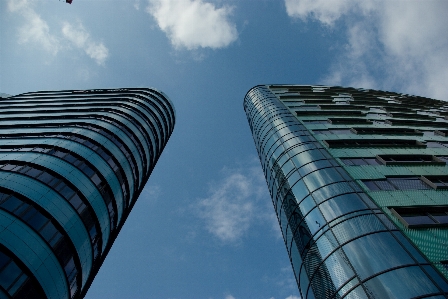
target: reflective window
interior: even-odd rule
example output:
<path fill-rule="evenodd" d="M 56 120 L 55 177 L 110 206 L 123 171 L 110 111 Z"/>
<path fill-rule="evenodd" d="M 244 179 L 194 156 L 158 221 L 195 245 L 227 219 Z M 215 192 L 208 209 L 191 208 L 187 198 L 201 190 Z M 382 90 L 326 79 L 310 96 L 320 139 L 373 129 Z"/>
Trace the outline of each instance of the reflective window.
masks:
<path fill-rule="evenodd" d="M 421 295 L 436 293 L 436 294 L 440 292 L 438 288 L 432 283 L 421 269 L 420 267 L 416 266 L 407 267 L 384 273 L 365 282 L 366 287 L 369 289 L 374 298 L 391 299 L 400 299 L 417 298 Z"/>
<path fill-rule="evenodd" d="M 361 279 L 365 279 L 384 270 L 402 265 L 414 264 L 413 260 L 400 245 L 390 233 L 376 233 L 361 237 L 350 242 L 342 247 L 349 258 L 353 266 Z"/>

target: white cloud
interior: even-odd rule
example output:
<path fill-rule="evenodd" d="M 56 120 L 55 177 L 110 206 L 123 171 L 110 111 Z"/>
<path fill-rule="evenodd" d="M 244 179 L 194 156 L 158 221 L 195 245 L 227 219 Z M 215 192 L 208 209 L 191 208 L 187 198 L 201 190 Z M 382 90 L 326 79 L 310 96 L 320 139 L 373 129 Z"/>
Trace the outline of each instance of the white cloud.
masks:
<path fill-rule="evenodd" d="M 302 298 L 292 295 L 285 298 L 286 299 L 300 299 Z"/>
<path fill-rule="evenodd" d="M 70 45 L 74 45 L 75 47 L 83 50 L 91 58 L 101 65 L 103 65 L 109 54 L 108 48 L 101 42 L 97 42 L 92 39 L 87 31 L 80 22 L 76 27 L 67 22 L 63 22 L 61 31 L 52 32 L 50 26 L 34 8 L 35 2 L 27 0 L 8 0 L 8 10 L 12 13 L 20 14 L 23 17 L 24 23 L 19 29 L 18 41 L 22 44 L 32 44 L 54 55 L 58 54 L 62 49 L 66 50 L 70 49 Z"/>
<path fill-rule="evenodd" d="M 241 241 L 253 223 L 255 219 L 263 218 L 264 221 L 268 220 L 269 214 L 273 213 L 272 207 L 269 207 L 271 213 L 265 213 L 267 205 L 260 204 L 259 201 L 263 198 L 265 202 L 270 203 L 265 181 L 260 167 L 249 167 L 246 169 L 239 169 L 225 170 L 225 177 L 219 182 L 211 186 L 208 197 L 197 201 L 195 208 L 197 208 L 200 216 L 205 222 L 206 229 L 222 241 L 228 243 L 235 243 Z"/>
<path fill-rule="evenodd" d="M 153 16 L 161 30 L 165 32 L 173 45 L 177 48 L 185 48 L 189 50 L 200 48 L 210 48 L 214 49 L 226 47 L 237 39 L 238 35 L 235 25 L 228 20 L 233 8 L 225 5 L 219 8 L 215 7 L 215 5 L 201 0 L 149 0 L 149 4 L 146 11 Z"/>
<path fill-rule="evenodd" d="M 87 55 L 96 61 L 99 65 L 103 65 L 109 54 L 108 50 L 103 43 L 99 43 L 92 40 L 89 33 L 85 29 L 82 24 L 78 24 L 76 28 L 67 22 L 63 22 L 62 31 L 64 37 L 74 45 L 79 48 L 84 50 Z"/>
<path fill-rule="evenodd" d="M 323 0 L 315 1 L 310 5 L 308 0 L 285 0 L 287 11 L 289 16 L 303 20 L 314 19 L 326 26 L 333 26 L 336 21 L 344 22 L 347 39 L 345 47 L 340 50 L 341 54 L 332 67 L 325 84 L 350 85 L 357 87 L 377 88 L 433 97 L 442 100 L 448 100 L 448 90 L 444 86 L 448 79 L 448 69 L 445 64 L 448 59 L 448 37 L 446 33 L 448 29 L 448 2 L 443 0 L 415 1 L 370 1 L 341 0 L 331 1 L 332 5 L 325 5 Z"/>
<path fill-rule="evenodd" d="M 10 0 L 8 3 L 8 11 L 20 14 L 26 21 L 19 29 L 19 43 L 23 44 L 26 43 L 32 43 L 41 46 L 45 50 L 55 55 L 57 54 L 61 47 L 59 41 L 54 35 L 50 33 L 50 29 L 46 21 L 42 19 L 40 15 L 36 13 L 32 7 L 32 3 L 27 0 L 22 0 L 18 1 Z"/>
<path fill-rule="evenodd" d="M 304 21 L 308 18 L 314 18 L 327 25 L 333 25 L 335 21 L 343 14 L 347 12 L 352 1 L 353 0 L 333 0 L 330 2 L 327 0 L 285 0 L 286 9 L 288 16 L 295 18 L 299 18 Z"/>
<path fill-rule="evenodd" d="M 162 190 L 161 190 L 160 186 L 156 185 L 146 185 L 142 192 L 142 195 L 140 196 L 143 200 L 143 197 L 146 201 L 155 202 L 159 199 L 161 194 L 162 194 Z"/>
<path fill-rule="evenodd" d="M 227 299 L 234 299 L 236 298 L 231 295 L 228 295 L 224 298 Z"/>

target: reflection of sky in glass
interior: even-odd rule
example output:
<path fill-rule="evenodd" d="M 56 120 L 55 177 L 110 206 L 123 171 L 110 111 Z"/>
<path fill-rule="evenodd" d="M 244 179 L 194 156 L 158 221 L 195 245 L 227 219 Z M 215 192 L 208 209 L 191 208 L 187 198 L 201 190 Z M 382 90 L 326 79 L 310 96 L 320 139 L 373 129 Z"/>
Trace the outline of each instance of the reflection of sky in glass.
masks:
<path fill-rule="evenodd" d="M 347 244 L 343 247 L 347 255 L 355 268 L 361 279 L 365 279 L 370 276 L 381 271 L 394 267 L 407 264 L 413 264 L 414 262 L 394 238 L 388 233 L 375 233 L 377 234 L 368 235 L 355 240 Z"/>
<path fill-rule="evenodd" d="M 419 267 L 413 266 L 399 269 L 385 273 L 366 282 L 366 285 L 371 292 L 375 295 L 375 298 L 380 298 L 385 299 L 389 298 L 400 299 L 406 299 L 415 297 L 424 294 L 437 293 L 438 289 L 426 278 L 426 276 Z"/>

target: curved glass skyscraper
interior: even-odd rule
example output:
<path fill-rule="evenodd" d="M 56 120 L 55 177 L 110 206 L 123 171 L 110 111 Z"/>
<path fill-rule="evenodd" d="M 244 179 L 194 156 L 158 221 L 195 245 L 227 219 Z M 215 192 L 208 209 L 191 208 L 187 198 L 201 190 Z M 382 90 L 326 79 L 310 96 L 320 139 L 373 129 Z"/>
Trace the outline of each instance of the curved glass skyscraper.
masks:
<path fill-rule="evenodd" d="M 302 298 L 439 298 L 448 298 L 448 166 L 448 102 L 388 92 L 337 87 L 288 85 L 261 85 L 251 89 L 245 97 L 244 107 L 258 152 Z"/>
<path fill-rule="evenodd" d="M 174 107 L 164 94 L 154 89 L 138 88 L 110 89 L 33 92 L 0 99 L 0 298 L 82 298 L 85 294 L 149 177 L 173 130 L 175 119 Z"/>

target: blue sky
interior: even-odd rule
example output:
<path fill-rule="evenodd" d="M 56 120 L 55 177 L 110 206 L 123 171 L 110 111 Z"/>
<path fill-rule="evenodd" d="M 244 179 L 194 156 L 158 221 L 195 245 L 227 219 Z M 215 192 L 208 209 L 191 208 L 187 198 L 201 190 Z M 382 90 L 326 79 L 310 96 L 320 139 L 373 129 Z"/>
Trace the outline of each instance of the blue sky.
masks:
<path fill-rule="evenodd" d="M 124 1 L 74 0 L 72 6 L 60 1 L 0 0 L 0 92 L 12 94 L 41 90 L 135 87 L 154 87 L 165 92 L 176 106 L 177 120 L 174 132 L 152 175 L 88 293 L 86 298 L 129 298 L 298 299 L 299 295 L 288 260 L 242 105 L 245 93 L 254 85 L 276 83 L 299 84 L 326 84 L 381 89 L 448 100 L 448 34 L 448 1 L 298 0 L 130 0 Z"/>

